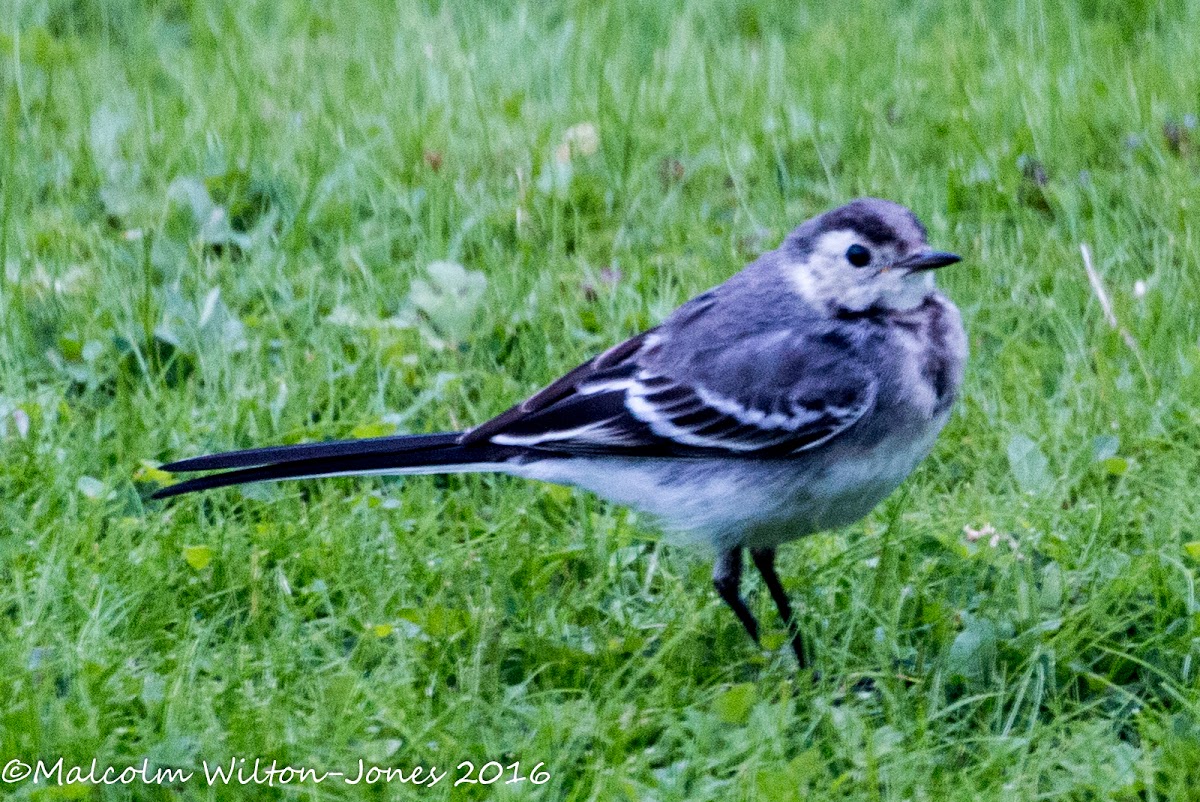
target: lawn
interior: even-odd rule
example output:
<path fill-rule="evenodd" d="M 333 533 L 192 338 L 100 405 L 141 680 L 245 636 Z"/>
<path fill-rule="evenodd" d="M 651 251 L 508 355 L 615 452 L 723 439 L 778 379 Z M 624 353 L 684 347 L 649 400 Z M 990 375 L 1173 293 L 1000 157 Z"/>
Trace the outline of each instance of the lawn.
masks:
<path fill-rule="evenodd" d="M 1200 1 L 970 2 L 767 3 L 763 0 L 476 3 L 267 0 L 2 0 L 0 29 L 0 770 L 11 762 L 186 769 L 192 780 L 61 788 L 5 775 L 0 794 L 17 798 L 229 798 L 235 786 L 205 783 L 204 767 L 241 759 L 348 775 L 235 788 L 269 798 L 669 800 L 1181 800 L 1200 794 L 1200 503 Z M 966 257 L 938 277 L 962 309 L 973 350 L 963 393 L 931 459 L 865 522 L 784 547 L 780 567 L 818 652 L 819 681 L 797 675 L 765 589 L 751 581 L 752 606 L 772 631 L 757 650 L 711 589 L 706 555 L 662 540 L 652 521 L 571 490 L 488 476 L 307 481 L 150 502 L 170 459 L 231 447 L 460 428 L 482 420 L 736 271 L 806 218 L 865 193 L 902 201 L 925 219 L 933 244 Z M 353 780 L 360 765 L 452 772 L 432 788 Z"/>

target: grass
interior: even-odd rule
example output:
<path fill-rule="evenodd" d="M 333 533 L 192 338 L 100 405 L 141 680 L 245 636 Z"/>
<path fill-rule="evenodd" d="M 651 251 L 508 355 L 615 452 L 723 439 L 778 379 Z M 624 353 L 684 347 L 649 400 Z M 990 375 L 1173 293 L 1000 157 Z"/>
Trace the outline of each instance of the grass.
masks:
<path fill-rule="evenodd" d="M 1200 553 L 1200 128 L 1200 4 L 1191 0 L 939 4 L 924 0 L 799 7 L 748 0 L 518 4 L 159 0 L 11 0 L 0 21 L 0 759 L 64 759 L 67 765 L 199 767 L 243 756 L 322 770 L 520 762 L 522 776 L 542 761 L 549 781 L 429 787 L 306 782 L 252 790 L 281 798 L 935 800 L 1193 799 L 1200 776 L 1200 647 L 1195 579 Z M 797 681 L 787 649 L 758 652 L 710 590 L 706 560 L 658 541 L 652 522 L 567 490 L 492 477 L 326 481 L 224 491 L 167 505 L 148 501 L 167 459 L 233 446 L 462 427 L 481 420 L 738 269 L 803 219 L 861 193 L 890 197 L 919 211 L 935 244 L 966 255 L 941 281 L 963 310 L 973 350 L 963 397 L 932 458 L 866 522 L 786 548 L 781 567 L 819 651 L 820 683 Z M 69 790 L 100 798 L 216 798 L 230 792 L 193 781 Z M 1133 347 L 1107 322 L 1079 257 L 1084 241 Z M 45 785 L 6 784 L 15 798 L 50 798 Z M 752 585 L 755 610 L 781 635 L 764 592 Z M 878 693 L 843 698 L 847 684 L 874 677 Z"/>

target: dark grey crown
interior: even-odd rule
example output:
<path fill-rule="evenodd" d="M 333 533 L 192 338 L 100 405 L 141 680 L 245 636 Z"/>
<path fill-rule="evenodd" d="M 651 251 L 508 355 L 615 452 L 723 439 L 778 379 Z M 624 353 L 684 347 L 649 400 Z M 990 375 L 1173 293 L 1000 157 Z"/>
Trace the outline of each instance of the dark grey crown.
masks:
<path fill-rule="evenodd" d="M 926 229 L 913 213 L 904 206 L 884 199 L 865 197 L 856 199 L 842 206 L 807 221 L 792 231 L 785 240 L 785 246 L 797 259 L 803 259 L 810 253 L 816 241 L 823 233 L 839 230 L 850 230 L 858 232 L 866 240 L 875 246 L 894 245 L 901 254 L 926 244 Z"/>

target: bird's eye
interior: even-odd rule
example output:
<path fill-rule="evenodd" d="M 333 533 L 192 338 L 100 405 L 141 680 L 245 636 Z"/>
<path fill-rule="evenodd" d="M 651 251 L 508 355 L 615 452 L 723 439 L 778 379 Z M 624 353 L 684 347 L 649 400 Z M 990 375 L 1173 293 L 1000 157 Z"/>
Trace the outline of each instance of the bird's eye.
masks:
<path fill-rule="evenodd" d="M 853 244 L 848 249 L 846 253 L 847 260 L 855 267 L 861 267 L 865 266 L 870 262 L 871 256 L 869 249 L 859 244 Z"/>

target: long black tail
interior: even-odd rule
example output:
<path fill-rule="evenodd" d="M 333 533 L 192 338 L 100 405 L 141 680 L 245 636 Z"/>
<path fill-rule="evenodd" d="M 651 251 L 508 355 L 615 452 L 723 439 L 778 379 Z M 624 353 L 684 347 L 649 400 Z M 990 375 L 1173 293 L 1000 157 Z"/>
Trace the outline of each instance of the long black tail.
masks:
<path fill-rule="evenodd" d="M 159 489 L 152 498 L 167 498 L 187 493 L 246 483 L 286 479 L 381 473 L 408 474 L 498 470 L 507 461 L 527 451 L 523 448 L 485 443 L 464 446 L 459 443 L 460 431 L 426 435 L 398 436 L 250 449 L 185 459 L 162 466 L 163 470 L 173 473 L 215 470 L 226 471 L 188 480 Z"/>

